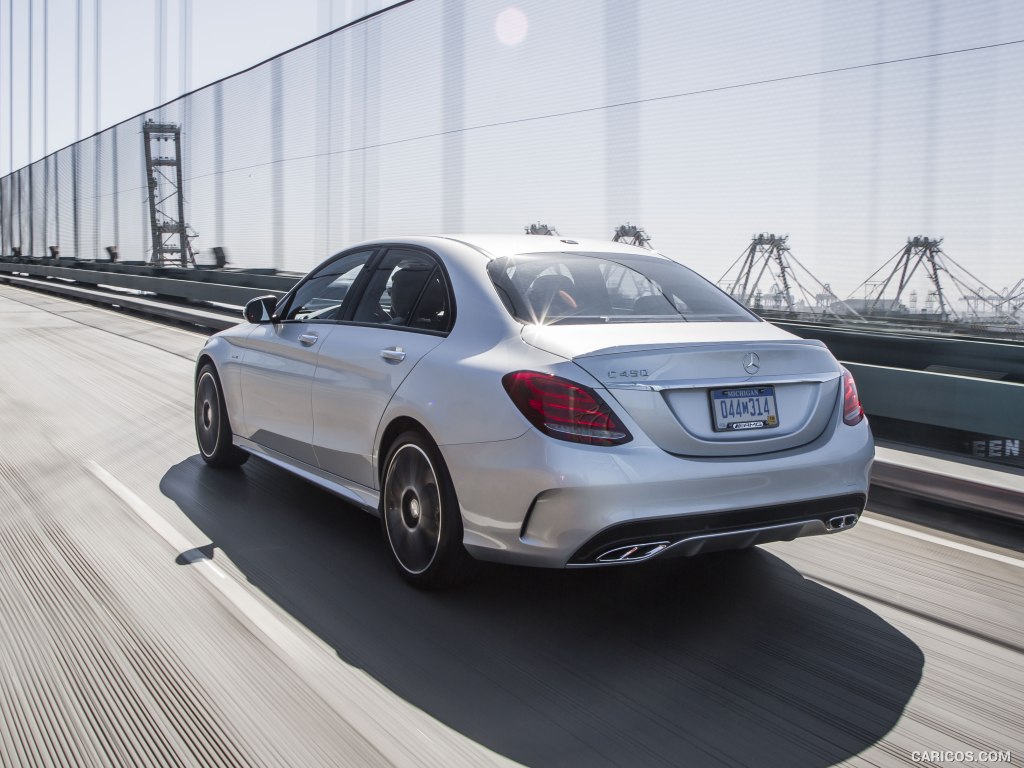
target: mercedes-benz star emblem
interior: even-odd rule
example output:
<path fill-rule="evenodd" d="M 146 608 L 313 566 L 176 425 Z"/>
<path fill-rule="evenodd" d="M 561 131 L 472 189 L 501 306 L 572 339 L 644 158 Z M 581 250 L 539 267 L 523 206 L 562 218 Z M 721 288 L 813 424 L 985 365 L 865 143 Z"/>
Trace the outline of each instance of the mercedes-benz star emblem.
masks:
<path fill-rule="evenodd" d="M 757 373 L 760 368 L 760 363 L 759 356 L 755 353 L 751 352 L 746 354 L 743 356 L 742 363 L 743 367 L 748 374 L 752 375 Z"/>

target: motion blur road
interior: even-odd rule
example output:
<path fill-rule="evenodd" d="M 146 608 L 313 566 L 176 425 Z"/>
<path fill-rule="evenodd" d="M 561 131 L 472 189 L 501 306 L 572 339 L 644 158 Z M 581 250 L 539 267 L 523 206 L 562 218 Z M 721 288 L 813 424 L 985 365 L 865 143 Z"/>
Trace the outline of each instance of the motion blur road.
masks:
<path fill-rule="evenodd" d="M 235 473 L 209 471 L 197 457 L 191 417 L 193 361 L 203 335 L 3 285 L 0 295 L 0 765 L 25 765 L 483 765 L 516 762 L 533 766 L 912 765 L 913 751 L 1010 751 L 1014 765 L 1024 765 L 1024 539 L 1011 535 L 998 547 L 881 515 L 875 505 L 854 531 L 725 555 L 603 571 L 557 572 L 485 566 L 475 584 L 458 591 L 428 595 L 411 590 L 392 572 L 375 520 L 257 458 Z"/>

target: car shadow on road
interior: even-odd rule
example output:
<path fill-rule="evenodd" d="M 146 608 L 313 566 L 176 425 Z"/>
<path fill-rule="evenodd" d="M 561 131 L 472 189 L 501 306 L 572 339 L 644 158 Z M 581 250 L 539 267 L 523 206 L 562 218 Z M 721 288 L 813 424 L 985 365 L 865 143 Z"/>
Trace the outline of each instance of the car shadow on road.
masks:
<path fill-rule="evenodd" d="M 557 571 L 485 566 L 474 583 L 455 591 L 424 594 L 403 584 L 388 561 L 376 519 L 265 462 L 253 459 L 240 471 L 214 472 L 194 456 L 168 470 L 160 488 L 212 540 L 214 559 L 222 550 L 250 582 L 329 644 L 346 663 L 360 667 L 407 701 L 493 751 L 530 766 L 665 766 L 722 764 L 824 766 L 849 758 L 879 740 L 894 726 L 921 679 L 924 655 L 912 641 L 865 607 L 802 576 L 782 560 L 762 550 L 598 571 Z"/>

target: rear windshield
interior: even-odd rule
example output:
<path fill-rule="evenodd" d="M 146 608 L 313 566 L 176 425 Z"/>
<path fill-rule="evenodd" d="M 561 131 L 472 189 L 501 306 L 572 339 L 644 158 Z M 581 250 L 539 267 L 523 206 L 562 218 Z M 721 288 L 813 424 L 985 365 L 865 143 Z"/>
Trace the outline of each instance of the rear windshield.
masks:
<path fill-rule="evenodd" d="M 664 257 L 626 254 L 536 253 L 499 258 L 488 264 L 488 272 L 507 309 L 521 322 L 545 324 L 585 324 L 645 322 L 757 322 L 756 317 L 725 293 L 689 269 Z"/>

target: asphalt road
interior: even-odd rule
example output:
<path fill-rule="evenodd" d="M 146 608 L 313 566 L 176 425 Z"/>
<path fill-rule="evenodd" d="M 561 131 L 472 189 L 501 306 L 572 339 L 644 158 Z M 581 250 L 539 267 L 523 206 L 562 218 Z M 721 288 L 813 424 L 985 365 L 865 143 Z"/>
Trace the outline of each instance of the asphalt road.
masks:
<path fill-rule="evenodd" d="M 239 471 L 209 471 L 197 457 L 191 420 L 192 359 L 203 341 L 199 334 L 0 285 L 0 765 L 475 766 L 513 762 L 534 766 L 915 765 L 914 752 L 1011 752 L 1011 764 L 1024 766 L 1024 537 L 1011 530 L 981 541 L 926 527 L 928 510 L 897 520 L 899 498 L 873 500 L 862 524 L 850 532 L 737 553 L 606 571 L 558 572 L 484 566 L 474 584 L 455 592 L 424 594 L 407 588 L 391 570 L 375 519 L 255 458 Z"/>

